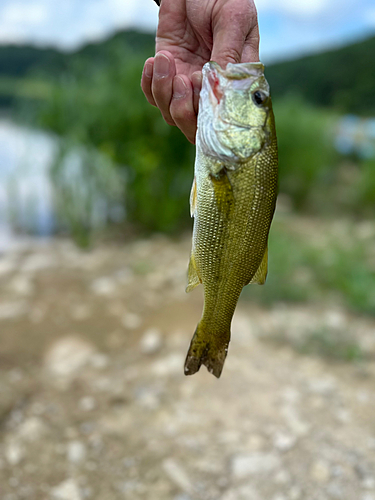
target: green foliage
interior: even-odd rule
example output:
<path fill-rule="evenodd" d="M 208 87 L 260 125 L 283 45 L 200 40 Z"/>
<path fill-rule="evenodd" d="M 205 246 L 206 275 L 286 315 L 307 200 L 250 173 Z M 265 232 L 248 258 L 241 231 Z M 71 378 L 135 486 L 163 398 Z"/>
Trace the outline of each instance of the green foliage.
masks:
<path fill-rule="evenodd" d="M 51 98 L 46 100 L 40 111 L 38 122 L 42 126 L 74 142 L 96 148 L 127 174 L 127 189 L 124 201 L 128 220 L 136 223 L 147 230 L 160 231 L 173 231 L 189 222 L 187 201 L 193 174 L 194 149 L 177 129 L 169 127 L 164 123 L 158 111 L 152 108 L 145 99 L 140 88 L 140 77 L 143 63 L 117 45 L 101 66 L 88 66 L 84 60 L 81 65 L 77 60 L 71 73 L 60 78 Z"/>
<path fill-rule="evenodd" d="M 373 55 L 375 51 L 375 36 L 364 41 L 314 55 L 271 65 L 266 69 L 266 75 L 271 87 L 273 95 L 276 99 L 289 93 L 296 93 L 301 95 L 306 101 L 315 105 L 334 107 L 342 113 L 354 113 L 367 116 L 375 115 L 375 74 L 373 64 Z"/>
<path fill-rule="evenodd" d="M 190 224 L 188 213 L 188 195 L 193 173 L 194 149 L 177 129 L 166 126 L 158 111 L 147 103 L 140 89 L 140 79 L 143 62 L 154 50 L 154 37 L 132 31 L 119 33 L 105 42 L 87 45 L 74 54 L 64 55 L 63 59 L 42 57 L 38 64 L 28 66 L 35 69 L 27 78 L 18 82 L 1 76 L 1 49 L 0 54 L 0 101 L 2 94 L 7 99 L 13 94 L 30 103 L 37 114 L 34 123 L 56 133 L 74 148 L 79 144 L 98 151 L 122 172 L 126 172 L 127 188 L 123 201 L 128 220 L 149 231 L 176 231 Z M 367 67 L 367 50 L 374 42 L 375 38 L 332 52 L 272 66 L 267 69 L 273 96 L 279 147 L 280 169 L 280 192 L 287 195 L 294 209 L 313 213 L 334 215 L 349 213 L 373 215 L 375 206 L 374 162 L 355 159 L 352 167 L 345 165 L 333 147 L 334 131 L 338 116 L 337 111 L 315 107 L 307 101 L 338 105 L 342 109 L 354 109 L 358 102 L 357 86 L 372 80 Z M 338 83 L 349 86 L 345 71 L 350 71 L 351 91 L 345 105 Z M 351 55 L 354 66 L 342 61 L 346 53 Z M 91 184 L 90 176 L 95 174 L 95 169 L 88 169 L 86 183 Z M 363 66 L 361 70 L 357 67 L 355 53 Z M 60 166 L 54 170 L 63 169 L 64 160 L 61 156 Z M 78 227 L 91 226 L 81 220 Z M 332 87 L 326 84 L 327 80 L 336 82 Z M 289 96 L 280 97 L 287 89 Z"/>
<path fill-rule="evenodd" d="M 269 275 L 266 285 L 262 287 L 249 286 L 245 288 L 244 295 L 268 305 L 277 302 L 301 302 L 329 300 L 344 300 L 344 305 L 355 311 L 375 315 L 375 275 L 373 271 L 373 250 L 375 243 L 375 225 L 371 222 L 360 225 L 349 222 L 342 222 L 335 227 L 331 224 L 319 223 L 308 221 L 297 230 L 292 218 L 282 218 L 278 217 L 271 228 L 269 246 Z"/>
<path fill-rule="evenodd" d="M 295 96 L 290 96 L 274 103 L 279 152 L 280 180 L 280 191 L 289 195 L 296 209 L 307 208 L 313 203 L 315 195 L 314 190 L 320 190 L 323 186 L 328 187 L 333 177 L 334 168 L 337 163 L 337 156 L 333 147 L 333 128 L 336 118 L 334 114 L 307 105 L 302 99 Z"/>

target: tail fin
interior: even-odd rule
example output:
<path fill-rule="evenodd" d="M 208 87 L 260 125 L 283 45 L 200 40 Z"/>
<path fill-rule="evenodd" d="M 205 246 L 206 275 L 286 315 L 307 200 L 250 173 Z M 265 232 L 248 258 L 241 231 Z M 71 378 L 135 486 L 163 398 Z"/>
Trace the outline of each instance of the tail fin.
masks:
<path fill-rule="evenodd" d="M 209 335 L 203 326 L 200 322 L 191 341 L 188 353 L 186 358 L 184 371 L 186 375 L 192 375 L 197 372 L 202 364 L 206 366 L 209 372 L 219 378 L 221 374 L 227 354 L 230 336 L 230 330 L 225 336 L 217 336 Z"/>

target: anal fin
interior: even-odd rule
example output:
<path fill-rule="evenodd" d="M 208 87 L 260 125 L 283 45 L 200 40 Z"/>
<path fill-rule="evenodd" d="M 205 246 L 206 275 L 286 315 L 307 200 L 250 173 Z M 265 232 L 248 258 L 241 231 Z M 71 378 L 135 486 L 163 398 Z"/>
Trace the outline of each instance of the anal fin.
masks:
<path fill-rule="evenodd" d="M 195 176 L 194 178 L 190 195 L 190 213 L 191 217 L 194 217 L 195 216 L 196 208 L 197 194 L 196 181 Z"/>
<path fill-rule="evenodd" d="M 195 260 L 193 252 L 192 251 L 188 268 L 188 284 L 186 288 L 186 292 L 188 293 L 201 283 L 201 281 L 199 277 L 197 272 Z"/>
<path fill-rule="evenodd" d="M 261 262 L 256 272 L 252 278 L 249 282 L 251 284 L 258 284 L 262 285 L 265 283 L 267 275 L 268 269 L 268 247 L 267 245 Z"/>

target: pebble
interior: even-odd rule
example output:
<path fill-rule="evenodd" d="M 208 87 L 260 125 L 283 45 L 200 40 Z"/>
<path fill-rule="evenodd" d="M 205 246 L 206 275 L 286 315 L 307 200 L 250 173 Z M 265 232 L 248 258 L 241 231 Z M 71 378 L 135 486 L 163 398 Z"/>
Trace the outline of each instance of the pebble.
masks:
<path fill-rule="evenodd" d="M 85 396 L 79 400 L 79 408 L 84 411 L 87 412 L 91 411 L 95 409 L 97 405 L 95 398 L 91 396 Z"/>
<path fill-rule="evenodd" d="M 74 479 L 68 479 L 57 486 L 51 489 L 51 496 L 53 500 L 81 500 L 82 498 L 79 488 Z"/>
<path fill-rule="evenodd" d="M 10 257 L 8 258 L 1 258 L 0 263 L 0 277 L 8 274 L 12 272 L 16 269 L 16 261 Z"/>
<path fill-rule="evenodd" d="M 172 353 L 166 357 L 156 361 L 151 365 L 151 371 L 156 375 L 162 376 L 166 376 L 180 373 L 183 374 L 183 370 L 184 356 L 179 353 Z"/>
<path fill-rule="evenodd" d="M 25 441 L 34 442 L 40 439 L 46 431 L 46 426 L 40 418 L 36 417 L 31 417 L 24 421 L 20 426 L 18 432 L 18 437 L 25 440 Z"/>
<path fill-rule="evenodd" d="M 295 445 L 297 441 L 296 437 L 291 434 L 284 433 L 280 432 L 278 432 L 274 437 L 273 443 L 275 448 L 276 448 L 281 451 L 285 452 L 291 450 Z"/>
<path fill-rule="evenodd" d="M 365 477 L 362 482 L 362 488 L 371 490 L 374 489 L 375 489 L 375 478 L 373 477 Z"/>
<path fill-rule="evenodd" d="M 25 314 L 28 309 L 26 303 L 23 301 L 15 301 L 13 302 L 2 302 L 0 305 L 0 320 L 14 319 Z"/>
<path fill-rule="evenodd" d="M 140 348 L 142 353 L 147 354 L 153 354 L 160 350 L 162 343 L 162 338 L 160 330 L 156 328 L 150 328 L 144 333 L 140 342 Z"/>
<path fill-rule="evenodd" d="M 319 483 L 325 483 L 330 479 L 331 473 L 329 465 L 326 461 L 321 460 L 317 460 L 312 466 L 310 471 L 310 475 L 313 480 Z"/>
<path fill-rule="evenodd" d="M 9 289 L 15 293 L 19 295 L 22 295 L 27 296 L 32 294 L 34 290 L 34 287 L 28 275 L 17 275 L 19 276 L 15 276 L 10 282 L 9 285 Z"/>
<path fill-rule="evenodd" d="M 140 327 L 142 323 L 142 320 L 137 314 L 133 313 L 127 313 L 122 316 L 121 321 L 122 324 L 125 328 L 130 329 L 136 329 Z"/>
<path fill-rule="evenodd" d="M 321 395 L 330 395 L 336 390 L 337 386 L 336 380 L 332 377 L 327 377 L 323 378 L 315 378 L 309 381 L 309 384 L 308 384 L 310 392 Z"/>
<path fill-rule="evenodd" d="M 5 457 L 9 464 L 12 466 L 18 465 L 21 462 L 25 455 L 24 450 L 19 441 L 12 439 L 7 445 L 5 449 Z"/>
<path fill-rule="evenodd" d="M 255 489 L 255 488 L 249 485 L 229 490 L 219 499 L 222 500 L 262 500 L 259 494 Z"/>
<path fill-rule="evenodd" d="M 95 351 L 94 346 L 85 340 L 76 337 L 70 336 L 61 339 L 54 343 L 45 356 L 45 366 L 52 376 L 69 378 L 76 374 L 79 370 L 89 362 Z"/>
<path fill-rule="evenodd" d="M 233 476 L 237 479 L 244 478 L 248 476 L 265 473 L 268 473 L 280 467 L 281 462 L 278 456 L 272 452 L 270 453 L 255 452 L 253 453 L 237 455 L 232 460 L 231 467 Z"/>
<path fill-rule="evenodd" d="M 163 468 L 169 479 L 178 487 L 182 490 L 189 493 L 192 489 L 192 484 L 184 468 L 173 459 L 169 458 L 163 461 Z"/>
<path fill-rule="evenodd" d="M 90 288 L 93 293 L 99 296 L 108 296 L 112 295 L 116 292 L 117 286 L 116 282 L 113 278 L 109 277 L 102 277 L 94 280 L 91 284 Z"/>
<path fill-rule="evenodd" d="M 289 491 L 289 499 L 292 500 L 298 500 L 301 498 L 302 494 L 301 488 L 300 487 L 295 485 Z"/>
<path fill-rule="evenodd" d="M 21 267 L 21 271 L 26 272 L 34 272 L 46 269 L 53 267 L 57 264 L 56 258 L 52 254 L 42 253 L 37 253 L 27 257 L 24 261 Z"/>
<path fill-rule="evenodd" d="M 84 444 L 82 442 L 78 441 L 73 441 L 67 444 L 67 457 L 69 461 L 73 463 L 77 463 L 81 462 L 85 459 L 86 455 L 86 448 Z"/>

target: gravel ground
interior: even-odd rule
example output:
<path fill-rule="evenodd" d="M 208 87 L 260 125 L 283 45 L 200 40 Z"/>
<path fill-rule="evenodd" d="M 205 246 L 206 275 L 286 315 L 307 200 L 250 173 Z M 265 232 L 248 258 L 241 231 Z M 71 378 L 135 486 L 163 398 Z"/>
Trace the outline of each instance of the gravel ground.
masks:
<path fill-rule="evenodd" d="M 68 241 L 26 242 L 0 257 L 0 500 L 120 500 L 375 500 L 375 322 L 327 305 L 297 307 L 278 304 L 266 310 L 242 300 L 234 318 L 232 342 L 221 380 L 217 380 L 204 369 L 190 378 L 183 375 L 183 361 L 202 308 L 202 289 L 186 295 L 184 290 L 190 238 L 173 241 L 158 237 L 125 245 L 106 244 L 84 253 Z M 294 342 L 310 332 L 312 326 L 321 326 L 331 332 L 350 331 L 367 356 L 356 364 L 297 353 Z"/>

